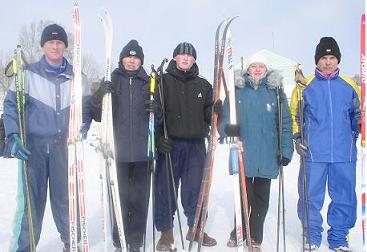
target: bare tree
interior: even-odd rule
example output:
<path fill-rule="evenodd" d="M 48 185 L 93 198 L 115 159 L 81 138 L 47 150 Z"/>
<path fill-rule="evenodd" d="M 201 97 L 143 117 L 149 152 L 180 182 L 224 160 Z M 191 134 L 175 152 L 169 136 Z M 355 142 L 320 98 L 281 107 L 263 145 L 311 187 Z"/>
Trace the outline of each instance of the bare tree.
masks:
<path fill-rule="evenodd" d="M 40 40 L 44 27 L 55 22 L 48 20 L 46 21 L 41 21 L 38 23 L 33 22 L 27 25 L 23 25 L 20 32 L 19 37 L 19 42 L 23 49 L 27 62 L 30 63 L 38 61 L 43 54 L 43 51 L 40 45 Z M 88 79 L 92 82 L 96 82 L 102 75 L 102 72 L 100 67 L 96 62 L 92 55 L 84 54 L 86 55 L 82 55 L 82 72 L 87 75 Z M 73 53 L 73 45 L 74 37 L 72 32 L 66 31 L 68 38 L 68 47 L 65 52 L 64 55 L 72 65 Z"/>

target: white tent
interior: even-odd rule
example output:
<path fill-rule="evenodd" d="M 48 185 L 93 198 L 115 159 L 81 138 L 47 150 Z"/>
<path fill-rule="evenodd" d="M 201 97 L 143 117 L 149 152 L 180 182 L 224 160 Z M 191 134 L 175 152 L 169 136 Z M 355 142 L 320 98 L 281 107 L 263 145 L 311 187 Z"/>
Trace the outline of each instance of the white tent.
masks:
<path fill-rule="evenodd" d="M 268 67 L 272 69 L 277 70 L 283 76 L 283 80 L 284 90 L 286 94 L 288 99 L 290 99 L 292 91 L 295 86 L 294 75 L 295 69 L 298 63 L 295 61 L 279 55 L 265 49 L 263 49 L 255 54 L 260 56 L 266 59 Z M 241 57 L 241 61 L 234 66 L 235 71 L 240 71 L 246 69 L 246 61 L 250 56 L 247 58 Z"/>

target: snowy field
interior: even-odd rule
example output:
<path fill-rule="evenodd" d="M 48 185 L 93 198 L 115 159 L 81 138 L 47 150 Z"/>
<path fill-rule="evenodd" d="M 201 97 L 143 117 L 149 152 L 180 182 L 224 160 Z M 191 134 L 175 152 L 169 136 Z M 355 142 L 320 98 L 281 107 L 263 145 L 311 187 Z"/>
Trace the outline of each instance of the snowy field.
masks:
<path fill-rule="evenodd" d="M 233 225 L 233 197 L 231 179 L 227 171 L 228 150 L 227 145 L 218 145 L 210 202 L 210 209 L 206 231 L 218 240 L 218 246 L 211 248 L 203 248 L 202 251 L 216 251 L 225 252 L 236 251 L 236 249 L 226 247 L 226 243 Z M 0 158 L 0 182 L 1 186 L 0 195 L 0 252 L 8 251 L 12 229 L 12 221 L 16 205 L 15 199 L 17 187 L 17 161 Z M 101 215 L 98 188 L 98 158 L 93 148 L 86 141 L 85 148 L 85 165 L 87 184 L 87 192 L 89 223 L 89 239 L 91 251 L 103 251 L 101 224 Z M 297 180 L 299 159 L 296 153 L 290 165 L 284 168 L 285 180 L 286 236 L 286 250 L 290 252 L 301 251 L 302 245 L 301 236 L 302 232 L 300 223 L 297 218 L 296 205 L 298 197 L 296 184 Z M 270 207 L 265 224 L 264 233 L 263 252 L 276 251 L 277 207 L 278 193 L 278 181 L 273 179 L 270 200 Z M 54 224 L 49 206 L 47 205 L 40 242 L 37 248 L 37 252 L 46 252 L 61 251 L 62 245 Z M 360 216 L 360 163 L 357 164 L 357 182 L 358 216 L 356 226 L 350 233 L 350 245 L 353 251 L 362 251 L 362 246 Z M 152 227 L 151 216 L 148 218 L 147 251 L 152 251 Z M 322 245 L 319 251 L 329 251 L 326 236 L 326 231 L 324 231 Z M 175 220 L 175 243 L 180 249 L 180 242 L 177 223 Z M 184 237 L 187 231 L 186 220 L 181 209 L 181 217 Z M 327 203 L 322 210 L 326 221 Z M 327 230 L 327 225 L 324 220 L 324 229 Z M 159 238 L 159 233 L 155 232 L 157 239 Z M 329 202 L 328 195 L 325 203 Z M 109 251 L 113 251 L 111 244 Z"/>

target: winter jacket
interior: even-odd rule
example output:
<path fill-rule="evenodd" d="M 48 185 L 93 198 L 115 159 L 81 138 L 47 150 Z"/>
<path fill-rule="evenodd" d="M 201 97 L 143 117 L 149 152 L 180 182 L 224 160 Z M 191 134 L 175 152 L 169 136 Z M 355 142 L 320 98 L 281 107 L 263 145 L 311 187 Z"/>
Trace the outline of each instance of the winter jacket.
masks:
<path fill-rule="evenodd" d="M 117 161 L 122 162 L 136 162 L 148 160 L 147 153 L 148 128 L 149 116 L 149 112 L 146 111 L 145 105 L 145 101 L 149 99 L 149 77 L 143 67 L 141 67 L 136 71 L 127 71 L 121 65 L 114 70 L 111 76 L 111 80 L 113 84 L 112 100 L 113 120 L 113 124 L 117 157 Z M 102 104 L 98 104 L 98 107 L 94 113 L 94 118 L 97 122 L 101 120 L 101 114 Z M 92 102 L 96 99 L 95 95 L 93 95 Z"/>
<path fill-rule="evenodd" d="M 208 81 L 198 76 L 199 72 L 198 66 L 195 63 L 190 70 L 185 72 L 177 69 L 175 60 L 171 60 L 166 70 L 167 72 L 163 77 L 163 84 L 165 108 L 165 114 L 168 133 L 169 137 L 188 139 L 194 139 L 203 138 L 208 135 L 211 117 L 212 95 L 212 87 Z"/>
<path fill-rule="evenodd" d="M 308 146 L 308 150 L 305 157 L 306 161 L 319 162 L 347 162 L 356 161 L 356 146 L 355 142 L 360 130 L 360 92 L 358 86 L 350 79 L 338 72 L 330 78 L 325 77 L 317 71 L 314 76 L 308 77 L 308 81 L 304 87 L 298 85 L 293 91 L 291 103 L 291 110 L 293 122 L 293 133 L 295 138 L 300 137 L 300 127 L 303 126 L 304 137 L 305 141 Z M 300 126 L 299 117 L 300 109 L 298 106 L 298 93 L 300 96 L 300 100 L 303 101 L 303 113 L 304 123 Z"/>
<path fill-rule="evenodd" d="M 293 146 L 291 128 L 291 119 L 286 96 L 281 88 L 282 83 L 280 75 L 276 72 L 269 70 L 266 76 L 260 81 L 257 87 L 254 83 L 254 80 L 246 73 L 241 80 L 236 80 L 235 92 L 236 102 L 237 122 L 240 128 L 240 139 L 244 147 L 244 152 L 243 156 L 245 163 L 246 177 L 260 177 L 274 179 L 278 176 L 278 158 L 281 153 L 286 158 L 291 159 L 293 154 Z M 227 136 L 224 132 L 224 128 L 230 121 L 228 99 L 225 99 L 223 107 L 223 112 L 220 117 L 218 130 L 221 136 Z M 278 88 L 283 111 L 281 135 L 282 135 L 282 145 L 280 151 L 278 145 L 278 117 L 277 88 Z"/>
<path fill-rule="evenodd" d="M 46 61 L 44 55 L 40 61 L 26 66 L 24 87 L 25 95 L 25 123 L 26 127 L 27 141 L 37 140 L 35 142 L 42 144 L 61 142 L 66 143 L 68 135 L 69 123 L 70 95 L 72 84 L 73 71 L 71 65 L 64 58 L 64 64 L 65 68 L 60 73 L 56 73 Z M 4 123 L 7 137 L 13 133 L 19 133 L 17 105 L 16 100 L 15 84 L 14 80 L 8 91 L 4 101 Z M 83 74 L 82 88 L 83 90 L 83 101 L 85 105 L 91 94 L 87 79 Z M 83 111 L 83 116 L 87 111 Z"/>

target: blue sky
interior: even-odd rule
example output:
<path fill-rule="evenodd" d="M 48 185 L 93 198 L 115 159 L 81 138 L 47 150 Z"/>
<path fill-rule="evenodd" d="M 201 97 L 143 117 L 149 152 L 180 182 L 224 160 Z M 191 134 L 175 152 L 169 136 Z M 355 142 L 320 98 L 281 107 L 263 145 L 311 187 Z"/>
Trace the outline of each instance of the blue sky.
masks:
<path fill-rule="evenodd" d="M 82 51 L 92 55 L 103 66 L 104 58 L 104 49 L 103 28 L 97 16 L 106 8 L 111 14 L 114 26 L 113 59 L 115 63 L 123 46 L 132 38 L 137 39 L 143 47 L 145 55 L 145 66 L 148 70 L 151 64 L 159 65 L 163 57 L 171 58 L 173 50 L 179 42 L 188 41 L 194 45 L 198 54 L 198 64 L 202 75 L 211 81 L 212 77 L 214 42 L 215 29 L 219 22 L 226 17 L 238 15 L 238 19 L 232 23 L 232 31 L 235 63 L 242 56 L 246 56 L 264 48 L 302 63 L 305 73 L 312 74 L 314 66 L 314 50 L 320 38 L 324 36 L 332 36 L 338 41 L 342 56 L 340 67 L 344 73 L 351 76 L 359 72 L 359 65 L 360 17 L 364 9 L 364 1 L 356 0 L 283 0 L 189 0 L 185 1 L 171 0 L 136 0 L 132 1 L 114 0 L 80 0 L 82 31 Z M 25 24 L 42 20 L 54 20 L 72 32 L 72 12 L 74 1 L 67 0 L 55 1 L 27 0 L 29 1 L 12 0 L 1 3 L 2 14 L 0 16 L 0 52 L 9 53 L 17 44 L 20 27 Z"/>

